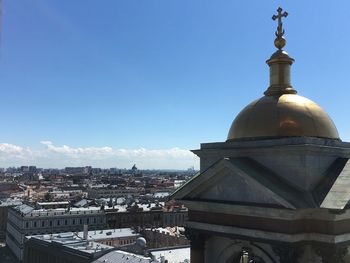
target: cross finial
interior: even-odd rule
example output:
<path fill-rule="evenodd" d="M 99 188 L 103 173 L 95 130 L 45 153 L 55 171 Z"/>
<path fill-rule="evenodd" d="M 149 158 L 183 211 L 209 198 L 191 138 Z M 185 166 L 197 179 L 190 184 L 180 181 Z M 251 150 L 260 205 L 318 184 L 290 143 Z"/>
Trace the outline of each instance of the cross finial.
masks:
<path fill-rule="evenodd" d="M 278 19 L 278 23 L 277 30 L 275 33 L 276 37 L 277 37 L 275 40 L 275 45 L 278 49 L 282 49 L 285 45 L 286 42 L 283 36 L 285 32 L 282 26 L 283 26 L 282 22 L 282 18 L 288 16 L 288 13 L 284 11 L 283 13 L 283 10 L 280 6 L 277 10 L 278 14 L 277 15 L 273 15 L 272 18 L 274 20 Z"/>

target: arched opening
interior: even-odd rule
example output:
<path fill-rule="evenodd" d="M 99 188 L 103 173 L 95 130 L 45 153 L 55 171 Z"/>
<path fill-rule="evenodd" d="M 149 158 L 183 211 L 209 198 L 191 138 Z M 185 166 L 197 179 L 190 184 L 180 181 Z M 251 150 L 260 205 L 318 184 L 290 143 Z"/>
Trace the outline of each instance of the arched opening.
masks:
<path fill-rule="evenodd" d="M 245 248 L 243 247 L 239 253 L 236 253 L 236 256 L 235 254 L 233 258 L 226 262 L 228 263 L 266 263 L 262 258 L 254 254 L 249 248 Z"/>

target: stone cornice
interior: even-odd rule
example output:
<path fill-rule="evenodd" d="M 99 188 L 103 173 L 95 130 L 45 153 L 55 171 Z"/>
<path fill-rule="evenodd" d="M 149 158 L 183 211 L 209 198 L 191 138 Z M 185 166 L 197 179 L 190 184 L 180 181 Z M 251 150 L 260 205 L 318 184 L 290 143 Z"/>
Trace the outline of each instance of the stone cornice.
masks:
<path fill-rule="evenodd" d="M 220 213 L 232 215 L 238 215 L 256 217 L 261 217 L 274 219 L 287 220 L 314 219 L 316 218 L 322 220 L 335 221 L 349 219 L 350 217 L 350 209 L 341 210 L 319 209 L 296 209 L 298 210 L 275 208 L 250 206 L 235 204 L 204 201 L 184 200 L 180 201 L 190 210 L 196 211 L 200 211 L 212 213 Z"/>
<path fill-rule="evenodd" d="M 311 242 L 323 243 L 334 244 L 338 244 L 350 241 L 350 234 L 333 235 L 314 233 L 307 233 L 289 234 L 250 229 L 228 226 L 224 226 L 215 224 L 211 224 L 188 221 L 187 223 L 187 227 L 198 230 L 202 231 L 204 233 L 227 236 L 235 237 L 241 239 L 261 241 L 267 241 L 279 243 L 283 242 L 286 243 Z"/>

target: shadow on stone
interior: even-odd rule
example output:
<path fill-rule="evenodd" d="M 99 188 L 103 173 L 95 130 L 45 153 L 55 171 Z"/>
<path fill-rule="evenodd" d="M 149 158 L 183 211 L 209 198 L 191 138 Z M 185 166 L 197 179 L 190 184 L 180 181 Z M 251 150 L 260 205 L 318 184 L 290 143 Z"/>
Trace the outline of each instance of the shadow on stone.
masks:
<path fill-rule="evenodd" d="M 8 248 L 9 247 L 4 246 L 0 246 L 0 262 L 13 263 L 18 263 L 18 262 L 15 258 L 14 256 Z"/>

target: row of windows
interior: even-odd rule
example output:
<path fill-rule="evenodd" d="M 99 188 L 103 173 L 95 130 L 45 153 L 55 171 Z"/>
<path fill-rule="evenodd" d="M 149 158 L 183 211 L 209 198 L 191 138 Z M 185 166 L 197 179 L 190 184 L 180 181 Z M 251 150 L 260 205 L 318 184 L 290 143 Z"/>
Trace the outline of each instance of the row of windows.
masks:
<path fill-rule="evenodd" d="M 48 227 L 66 225 L 75 225 L 80 224 L 80 225 L 84 224 L 88 224 L 92 223 L 96 224 L 97 223 L 103 223 L 103 219 L 101 216 L 98 221 L 98 219 L 96 218 L 91 219 L 91 218 L 82 219 L 84 218 L 76 219 L 70 219 L 72 220 L 65 219 L 49 220 L 43 221 L 45 220 L 37 221 L 32 221 L 32 224 L 29 223 L 31 222 L 26 222 L 25 224 L 25 228 L 29 228 L 31 224 L 33 228 L 40 227 Z"/>
<path fill-rule="evenodd" d="M 138 214 L 140 213 L 133 215 L 122 215 L 122 214 L 110 217 L 108 217 L 116 220 L 119 219 L 119 221 L 123 222 L 138 221 L 138 222 L 143 221 L 153 221 L 157 220 L 160 221 L 161 219 L 161 215 L 159 214 Z"/>
<path fill-rule="evenodd" d="M 133 241 L 131 240 L 120 240 L 120 244 L 123 245 L 125 245 L 133 243 Z"/>
<path fill-rule="evenodd" d="M 134 243 L 134 240 L 119 240 L 119 245 L 126 245 Z M 105 244 L 110 246 L 114 246 L 114 243 L 116 242 L 112 241 L 108 241 L 104 242 Z"/>

